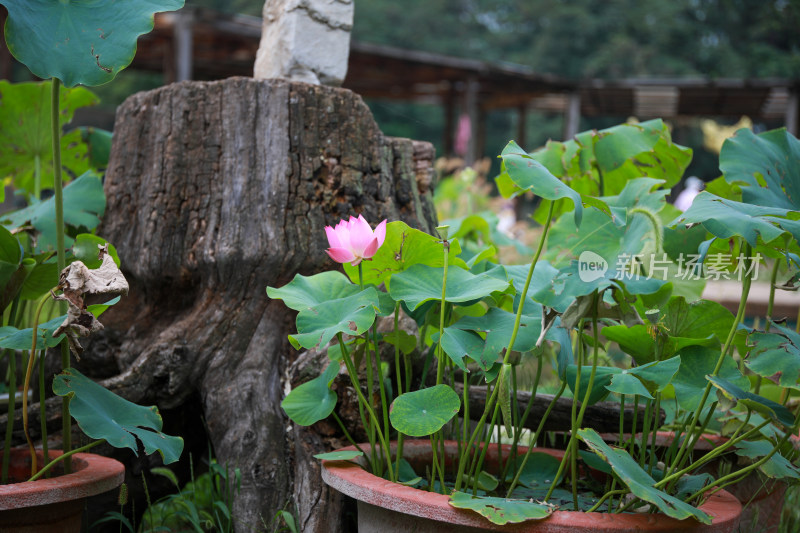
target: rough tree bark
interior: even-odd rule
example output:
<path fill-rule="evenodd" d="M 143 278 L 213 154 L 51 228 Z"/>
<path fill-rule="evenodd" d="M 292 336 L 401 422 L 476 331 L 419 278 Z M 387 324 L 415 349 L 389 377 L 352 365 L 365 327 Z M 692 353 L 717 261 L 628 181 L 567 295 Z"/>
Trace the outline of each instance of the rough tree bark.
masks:
<path fill-rule="evenodd" d="M 162 409 L 176 406 L 199 390 L 207 425 L 219 462 L 242 468 L 242 487 L 233 509 L 244 532 L 270 519 L 294 498 L 303 532 L 336 531 L 341 527 L 339 496 L 322 486 L 313 454 L 323 449 L 324 433 L 291 427 L 279 407 L 293 353 L 286 339 L 294 320 L 281 301 L 269 301 L 264 287 L 284 285 L 296 272 L 310 274 L 331 266 L 323 227 L 356 212 L 373 221 L 398 219 L 429 232 L 436 224 L 430 191 L 433 151 L 429 144 L 384 137 L 361 98 L 349 91 L 286 81 L 237 78 L 216 82 L 186 82 L 131 96 L 117 111 L 112 154 L 105 183 L 109 206 L 100 233 L 116 246 L 131 287 L 130 295 L 105 316 L 104 355 L 113 355 L 123 373 L 105 382 L 116 392 L 138 403 L 157 403 Z"/>

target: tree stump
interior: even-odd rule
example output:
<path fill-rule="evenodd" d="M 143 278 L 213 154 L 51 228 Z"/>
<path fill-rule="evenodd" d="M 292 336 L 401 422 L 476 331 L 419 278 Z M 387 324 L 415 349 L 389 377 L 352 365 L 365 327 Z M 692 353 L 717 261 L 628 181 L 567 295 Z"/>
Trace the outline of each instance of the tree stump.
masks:
<path fill-rule="evenodd" d="M 105 331 L 86 357 L 114 357 L 122 374 L 104 381 L 112 390 L 137 403 L 155 403 L 162 409 L 177 407 L 197 392 L 219 463 L 241 468 L 243 482 L 233 510 L 241 532 L 271 521 L 276 511 L 295 504 L 301 532 L 339 531 L 340 496 L 321 484 L 317 462 L 310 455 L 324 450 L 325 434 L 291 426 L 280 407 L 293 354 L 286 335 L 294 330 L 293 315 L 281 301 L 269 301 L 264 287 L 284 285 L 297 273 L 311 274 L 331 267 L 324 227 L 359 212 L 374 224 L 383 219 L 400 220 L 429 232 L 437 225 L 430 191 L 434 150 L 430 144 L 383 136 L 361 98 L 347 90 L 287 81 L 234 78 L 216 82 L 185 82 L 130 96 L 117 111 L 112 154 L 104 183 L 109 205 L 99 233 L 116 246 L 131 288 L 129 296 L 104 316 Z"/>

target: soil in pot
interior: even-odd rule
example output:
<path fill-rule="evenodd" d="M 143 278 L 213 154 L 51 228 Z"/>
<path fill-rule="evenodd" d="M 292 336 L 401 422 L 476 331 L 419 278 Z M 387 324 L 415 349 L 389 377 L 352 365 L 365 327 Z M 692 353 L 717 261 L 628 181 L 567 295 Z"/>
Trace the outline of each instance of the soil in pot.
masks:
<path fill-rule="evenodd" d="M 450 505 L 448 496 L 392 483 L 369 473 L 354 463 L 342 461 L 323 461 L 323 480 L 337 490 L 359 501 L 359 533 L 395 533 L 411 531 L 427 533 L 498 531 L 548 533 L 629 533 L 646 531 L 661 532 L 734 533 L 737 529 L 741 508 L 737 499 L 723 490 L 713 496 L 700 508 L 713 517 L 713 524 L 705 525 L 693 520 L 678 520 L 659 514 L 628 513 L 616 514 L 593 512 L 555 511 L 548 518 L 501 526 L 493 524 L 473 511 L 455 508 Z M 403 455 L 416 470 L 424 472 L 424 464 L 430 464 L 430 444 L 428 440 L 405 441 Z M 493 444 L 487 452 L 486 469 L 490 471 L 498 465 L 498 447 Z M 456 442 L 448 442 L 445 449 L 450 457 L 455 456 L 457 448 Z M 556 450 L 536 449 L 559 459 L 564 452 Z M 510 452 L 510 446 L 502 446 L 504 456 Z"/>
<path fill-rule="evenodd" d="M 52 477 L 29 482 L 31 458 L 26 448 L 11 449 L 9 474 L 14 483 L 0 485 L 0 530 L 4 533 L 76 533 L 81 531 L 81 520 L 86 498 L 114 489 L 123 482 L 125 470 L 121 463 L 113 459 L 94 454 L 79 453 L 72 457 L 73 473 L 63 475 L 63 470 L 56 466 Z M 37 450 L 38 464 L 42 466 L 43 456 L 41 450 Z M 49 451 L 50 459 L 61 455 L 62 451 Z"/>

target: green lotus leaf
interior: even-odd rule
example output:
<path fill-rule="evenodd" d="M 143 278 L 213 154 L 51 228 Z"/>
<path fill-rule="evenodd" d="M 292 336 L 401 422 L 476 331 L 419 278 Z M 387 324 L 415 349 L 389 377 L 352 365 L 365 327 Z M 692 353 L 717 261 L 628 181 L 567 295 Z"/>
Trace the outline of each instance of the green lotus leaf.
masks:
<path fill-rule="evenodd" d="M 94 170 L 98 172 L 103 171 L 107 167 L 110 155 L 112 140 L 112 132 L 98 128 L 87 126 L 77 128 L 80 133 L 82 141 L 86 144 L 88 151 L 89 163 Z"/>
<path fill-rule="evenodd" d="M 496 477 L 485 471 L 481 471 L 476 478 L 468 475 L 464 475 L 464 482 L 465 486 L 471 486 L 475 485 L 478 490 L 483 491 L 493 491 L 499 486 L 499 481 Z"/>
<path fill-rule="evenodd" d="M 689 412 L 697 410 L 705 388 L 708 382 L 705 376 L 713 372 L 720 354 L 720 349 L 701 346 L 688 346 L 678 351 L 682 361 L 679 369 L 672 381 L 676 398 L 680 407 Z M 741 387 L 749 387 L 749 380 L 742 375 L 734 360 L 730 357 L 726 357 L 719 372 L 718 376 Z"/>
<path fill-rule="evenodd" d="M 97 227 L 106 208 L 106 201 L 102 183 L 100 177 L 88 171 L 64 188 L 63 195 L 64 223 L 72 227 L 92 230 Z M 46 200 L 28 207 L 22 210 L 2 215 L 0 219 L 5 226 L 18 227 L 30 222 L 40 233 L 37 243 L 37 250 L 55 249 L 56 239 L 55 206 L 55 199 L 52 197 Z M 65 241 L 67 246 L 72 246 L 72 239 L 66 236 Z"/>
<path fill-rule="evenodd" d="M 72 249 L 74 257 L 85 264 L 88 268 L 93 269 L 97 268 L 102 264 L 102 260 L 98 257 L 100 248 L 108 244 L 108 253 L 112 258 L 117 266 L 121 266 L 118 254 L 115 247 L 103 238 L 93 234 L 88 234 L 84 233 L 76 236 Z"/>
<path fill-rule="evenodd" d="M 516 314 L 493 307 L 485 315 L 478 317 L 465 317 L 446 329 L 469 331 L 486 334 L 478 350 L 476 344 L 470 343 L 471 353 L 467 354 L 478 363 L 483 370 L 488 370 L 498 359 L 508 346 L 513 330 Z M 512 349 L 521 352 L 527 352 L 534 348 L 541 332 L 541 314 L 534 316 L 523 314 L 521 318 L 520 327 Z"/>
<path fill-rule="evenodd" d="M 94 86 L 109 82 L 134 59 L 138 37 L 153 30 L 154 13 L 182 8 L 185 0 L 92 0 L 74 1 L 52 0 L 0 0 L 9 12 L 5 27 L 5 37 L 9 51 L 35 75 L 42 79 L 59 78 L 68 88 L 79 84 Z"/>
<path fill-rule="evenodd" d="M 653 397 L 640 379 L 629 373 L 622 372 L 611 377 L 611 382 L 606 387 L 609 391 L 630 396 L 637 395 L 649 399 L 655 399 Z"/>
<path fill-rule="evenodd" d="M 416 264 L 404 271 L 393 276 L 389 292 L 393 299 L 397 301 L 402 300 L 412 310 L 429 301 L 441 300 L 444 268 L 420 264 Z M 447 302 L 456 303 L 468 302 L 488 296 L 493 292 L 506 290 L 509 286 L 509 281 L 499 279 L 493 274 L 487 272 L 476 275 L 462 268 L 455 267 L 448 269 L 448 273 L 445 297 Z"/>
<path fill-rule="evenodd" d="M 360 291 L 359 287 L 350 282 L 342 273 L 335 271 L 328 271 L 307 277 L 297 274 L 291 282 L 279 288 L 267 287 L 267 293 L 270 298 L 283 300 L 286 306 L 297 311 L 301 311 L 331 300 L 337 300 L 354 294 Z"/>
<path fill-rule="evenodd" d="M 337 451 L 317 454 L 312 457 L 322 460 L 331 460 L 349 461 L 356 458 L 365 455 L 361 452 L 356 450 L 349 450 L 345 451 Z"/>
<path fill-rule="evenodd" d="M 620 374 L 622 369 L 614 367 L 609 367 L 597 366 L 595 376 L 587 403 L 592 405 L 604 399 L 609 393 L 608 386 L 615 374 Z M 592 367 L 590 366 L 582 366 L 581 371 L 580 389 L 576 392 L 575 387 L 577 379 L 577 365 L 571 364 L 567 367 L 566 374 L 567 383 L 574 396 L 577 400 L 582 402 L 586 396 Z"/>
<path fill-rule="evenodd" d="M 660 118 L 636 124 L 623 124 L 599 131 L 594 130 L 578 133 L 572 141 L 558 142 L 548 141 L 545 147 L 529 154 L 556 176 L 582 195 L 584 203 L 598 208 L 611 216 L 617 207 L 604 208 L 589 198 L 603 195 L 617 195 L 631 181 L 643 176 L 664 181 L 667 188 L 678 182 L 691 161 L 692 153 L 691 149 L 673 143 L 668 126 Z M 534 214 L 535 221 L 543 225 L 550 202 L 543 202 Z M 560 217 L 563 208 L 556 204 L 556 215 Z"/>
<path fill-rule="evenodd" d="M 450 505 L 456 508 L 473 510 L 485 517 L 491 522 L 499 525 L 522 522 L 533 519 L 545 519 L 554 511 L 554 507 L 546 504 L 532 502 L 525 500 L 512 500 L 495 497 L 473 497 L 472 495 L 457 491 L 450 495 Z"/>
<path fill-rule="evenodd" d="M 443 384 L 402 394 L 393 401 L 390 408 L 390 420 L 393 427 L 401 433 L 414 437 L 421 437 L 430 435 L 438 431 L 458 413 L 461 403 L 459 396 L 450 386 Z"/>
<path fill-rule="evenodd" d="M 451 360 L 463 371 L 469 372 L 464 361 L 464 357 L 469 357 L 476 361 L 481 361 L 480 356 L 483 351 L 484 345 L 484 339 L 475 333 L 459 329 L 455 327 L 444 328 L 441 343 L 441 347 Z M 434 336 L 434 342 L 438 342 L 438 331 Z"/>
<path fill-rule="evenodd" d="M 776 381 L 780 386 L 800 390 L 800 334 L 791 329 L 773 323 L 774 332 L 767 333 L 755 332 L 750 335 L 749 339 L 753 344 L 745 363 L 749 369 L 759 375 Z"/>
<path fill-rule="evenodd" d="M 764 243 L 770 243 L 790 232 L 796 239 L 800 237 L 800 232 L 791 221 L 785 218 L 792 210 L 779 207 L 755 205 L 721 198 L 707 192 L 701 192 L 694 200 L 690 208 L 668 224 L 668 226 L 675 226 L 679 224 L 702 224 L 708 232 L 721 239 L 728 239 L 735 236 L 743 237 L 752 247 L 757 247 L 759 236 Z"/>
<path fill-rule="evenodd" d="M 549 488 L 558 473 L 560 464 L 560 460 L 548 454 L 540 452 L 531 452 L 523 468 L 523 454 L 519 455 L 510 466 L 507 471 L 506 481 L 511 482 L 519 469 L 522 468 L 522 471 L 519 478 L 519 482 L 525 486 L 531 488 Z"/>
<path fill-rule="evenodd" d="M 330 340 L 339 333 L 351 335 L 359 335 L 365 332 L 374 323 L 379 307 L 379 300 L 377 291 L 372 286 L 346 297 L 333 300 L 328 300 L 299 312 L 296 321 L 298 333 L 289 336 L 290 343 L 296 348 L 304 348 L 308 349 L 327 345 Z"/>
<path fill-rule="evenodd" d="M 110 444 L 118 448 L 129 448 L 138 455 L 138 442 L 142 445 L 146 454 L 150 454 L 156 451 L 160 453 L 165 464 L 169 464 L 178 460 L 183 448 L 183 439 L 162 433 L 162 420 L 155 406 L 149 407 L 139 406 L 117 395 L 83 375 L 74 368 L 68 368 L 54 378 L 53 389 L 56 395 L 70 397 L 70 412 L 84 433 L 92 439 L 104 439 Z"/>
<path fill-rule="evenodd" d="M 742 202 L 758 205 L 778 207 L 790 210 L 800 210 L 800 142 L 784 128 L 764 132 L 757 135 L 748 129 L 742 128 L 725 141 L 720 152 L 720 167 L 727 182 L 741 185 Z"/>
<path fill-rule="evenodd" d="M 653 362 L 627 369 L 618 374 L 612 376 L 611 383 L 606 387 L 609 391 L 627 395 L 638 395 L 649 399 L 653 399 L 652 393 L 663 391 L 670 383 L 679 369 L 680 363 L 680 357 L 673 357 L 663 361 Z"/>
<path fill-rule="evenodd" d="M 794 416 L 786 407 L 778 403 L 753 393 L 744 390 L 735 384 L 717 376 L 709 375 L 705 378 L 713 384 L 724 397 L 742 405 L 747 408 L 767 416 L 787 427 L 791 427 L 794 423 Z"/>
<path fill-rule="evenodd" d="M 580 226 L 583 213 L 583 207 L 580 194 L 571 188 L 556 177 L 543 165 L 530 156 L 515 143 L 511 140 L 500 155 L 502 162 L 502 170 L 496 181 L 505 197 L 524 191 L 531 191 L 536 195 L 548 200 L 554 201 L 563 198 L 569 198 L 573 205 L 573 217 L 576 226 Z"/>
<path fill-rule="evenodd" d="M 24 282 L 20 292 L 21 299 L 26 300 L 36 300 L 45 295 L 58 284 L 59 277 L 57 261 L 51 253 L 47 252 L 33 257 L 36 263 L 32 268 L 30 273 Z"/>
<path fill-rule="evenodd" d="M 778 452 L 760 466 L 759 470 L 769 477 L 778 479 L 785 478 L 800 479 L 800 468 L 793 464 Z M 737 455 L 749 458 L 753 460 L 757 460 L 771 453 L 774 445 L 768 441 L 765 440 L 751 441 L 741 441 L 735 445 Z"/>
<path fill-rule="evenodd" d="M 337 401 L 337 394 L 330 390 L 330 385 L 338 373 L 340 365 L 337 361 L 329 364 L 321 375 L 291 390 L 281 403 L 281 407 L 293 422 L 303 426 L 309 426 L 328 417 L 332 413 Z"/>
<path fill-rule="evenodd" d="M 18 240 L 9 230 L 4 227 L 0 227 L 0 287 L 5 287 L 10 282 L 12 277 L 19 268 L 22 262 L 23 256 L 23 249 Z"/>
<path fill-rule="evenodd" d="M 555 288 L 556 279 L 559 274 L 559 270 L 552 266 L 548 261 L 540 259 L 535 266 L 528 291 L 528 297 L 544 306 L 552 308 L 560 313 L 564 312 L 573 301 L 573 297 L 560 290 L 557 294 Z M 505 268 L 518 293 L 522 291 L 530 265 L 509 265 Z"/>
<path fill-rule="evenodd" d="M 441 240 L 419 230 L 412 228 L 400 220 L 387 223 L 385 240 L 371 260 L 361 262 L 363 283 L 377 285 L 385 283 L 387 288 L 391 288 L 392 276 L 418 264 L 427 265 L 433 267 L 442 267 L 444 263 L 444 252 Z M 463 260 L 457 257 L 462 252 L 457 240 L 452 240 L 450 244 L 448 264 L 457 265 L 463 268 L 467 268 Z M 343 266 L 346 273 L 355 284 L 359 282 L 359 268 L 346 262 Z"/>
<path fill-rule="evenodd" d="M 0 348 L 19 350 L 31 350 L 33 341 L 33 328 L 28 328 L 20 330 L 10 326 L 2 328 L 2 334 L 0 334 Z M 53 333 L 66 320 L 66 315 L 61 315 L 37 326 L 37 349 L 51 348 L 56 346 L 65 338 L 63 334 L 53 338 Z M 110 307 L 120 301 L 120 297 L 116 297 L 104 303 L 89 305 L 86 309 L 97 317 L 98 317 Z"/>
<path fill-rule="evenodd" d="M 656 506 L 659 510 L 671 517 L 681 520 L 692 517 L 705 524 L 710 524 L 712 519 L 708 514 L 654 487 L 655 481 L 625 450 L 613 448 L 603 441 L 602 437 L 592 429 L 579 429 L 578 434 L 579 438 L 585 442 L 589 448 L 608 462 L 617 476 L 630 490 L 633 495 Z"/>
<path fill-rule="evenodd" d="M 36 199 L 34 177 L 38 159 L 40 174 L 39 189 L 53 189 L 54 183 L 51 113 L 51 81 L 13 84 L 0 79 L 0 177 L 11 177 L 16 189 L 23 189 Z M 74 175 L 82 175 L 89 167 L 86 144 L 82 142 L 80 132 L 69 132 L 60 138 L 62 165 Z M 97 104 L 98 98 L 86 88 L 78 87 L 70 89 L 61 87 L 59 123 L 62 128 L 71 121 L 76 109 Z"/>

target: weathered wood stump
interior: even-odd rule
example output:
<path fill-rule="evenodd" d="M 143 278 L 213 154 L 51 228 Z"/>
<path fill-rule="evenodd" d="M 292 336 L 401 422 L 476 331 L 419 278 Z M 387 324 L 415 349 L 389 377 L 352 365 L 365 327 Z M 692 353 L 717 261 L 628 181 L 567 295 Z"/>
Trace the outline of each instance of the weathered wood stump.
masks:
<path fill-rule="evenodd" d="M 99 233 L 117 246 L 131 294 L 105 316 L 102 357 L 114 357 L 122 373 L 106 382 L 114 391 L 135 402 L 171 409 L 199 391 L 206 422 L 219 462 L 242 469 L 242 486 L 233 511 L 243 532 L 272 519 L 277 510 L 296 506 L 302 532 L 338 531 L 341 526 L 339 496 L 322 485 L 312 454 L 324 450 L 325 434 L 291 426 L 279 407 L 288 380 L 287 368 L 294 356 L 286 336 L 293 328 L 293 315 L 281 301 L 269 301 L 264 287 L 283 285 L 296 273 L 310 274 L 333 266 L 324 251 L 327 245 L 323 227 L 358 212 L 374 223 L 387 217 L 430 232 L 436 224 L 431 194 L 433 148 L 430 144 L 384 137 L 361 98 L 350 91 L 287 81 L 234 78 L 217 82 L 186 82 L 131 96 L 117 111 L 112 154 L 105 183 L 109 206 Z"/>

